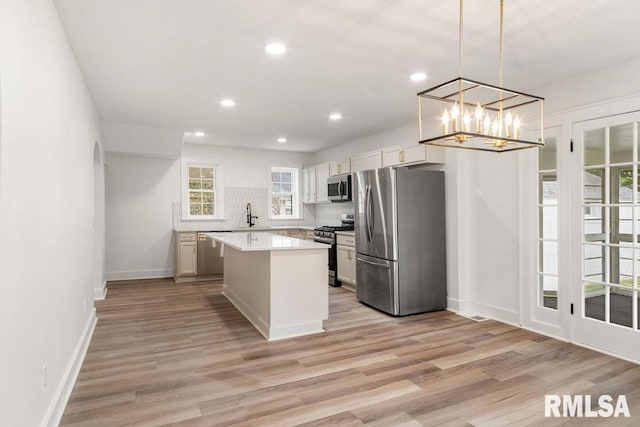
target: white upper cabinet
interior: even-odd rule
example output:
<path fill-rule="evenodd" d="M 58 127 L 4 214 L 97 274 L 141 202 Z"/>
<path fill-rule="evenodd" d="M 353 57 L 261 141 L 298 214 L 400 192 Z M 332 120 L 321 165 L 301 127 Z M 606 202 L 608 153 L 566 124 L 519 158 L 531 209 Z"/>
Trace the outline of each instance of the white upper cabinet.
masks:
<path fill-rule="evenodd" d="M 303 203 L 312 203 L 316 201 L 317 194 L 316 187 L 316 172 L 315 167 L 311 167 L 302 169 L 303 179 Z"/>
<path fill-rule="evenodd" d="M 335 161 L 330 162 L 330 176 L 349 174 L 351 173 L 351 167 L 350 158 L 345 160 Z"/>
<path fill-rule="evenodd" d="M 303 169 L 303 175 L 304 203 L 328 202 L 327 185 L 327 179 L 329 176 L 329 163 L 324 163 Z"/>
<path fill-rule="evenodd" d="M 376 152 L 365 153 L 351 158 L 351 172 L 357 172 L 365 170 L 377 169 L 382 167 L 382 151 L 374 151 Z"/>
<path fill-rule="evenodd" d="M 444 163 L 445 158 L 444 147 L 428 146 L 424 144 L 416 143 L 408 143 L 387 148 L 383 150 L 383 167 L 420 163 Z"/>
<path fill-rule="evenodd" d="M 326 162 L 315 166 L 316 176 L 316 195 L 317 193 L 316 202 L 329 202 L 328 195 L 327 179 L 330 175 L 330 166 L 328 162 Z"/>

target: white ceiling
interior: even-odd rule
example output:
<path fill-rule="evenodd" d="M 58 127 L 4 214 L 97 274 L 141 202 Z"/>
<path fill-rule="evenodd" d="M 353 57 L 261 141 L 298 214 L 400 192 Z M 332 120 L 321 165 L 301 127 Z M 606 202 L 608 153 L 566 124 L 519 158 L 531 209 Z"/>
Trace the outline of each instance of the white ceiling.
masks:
<path fill-rule="evenodd" d="M 54 0 L 102 120 L 186 131 L 205 130 L 208 143 L 272 149 L 315 151 L 416 120 L 416 92 L 458 76 L 458 1 L 452 0 L 58 0 Z M 640 57 L 639 1 L 619 0 L 505 0 L 505 87 L 525 91 L 594 70 Z M 497 84 L 498 32 L 498 0 L 466 0 L 465 5 L 465 77 Z M 263 51 L 264 44 L 277 39 L 287 44 L 288 52 L 282 57 L 271 57 Z M 416 84 L 408 80 L 409 73 L 420 70 L 428 73 L 428 80 Z M 219 105 L 220 98 L 234 98 L 238 105 L 229 111 Z M 340 110 L 344 118 L 339 122 L 329 122 L 328 114 Z M 289 142 L 281 145 L 274 142 L 277 136 L 286 136 Z"/>

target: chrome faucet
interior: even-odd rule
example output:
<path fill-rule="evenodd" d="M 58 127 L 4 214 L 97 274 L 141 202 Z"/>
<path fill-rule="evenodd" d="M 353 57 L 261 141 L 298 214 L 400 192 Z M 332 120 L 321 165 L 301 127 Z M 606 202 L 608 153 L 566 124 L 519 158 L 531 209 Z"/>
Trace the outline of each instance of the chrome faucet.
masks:
<path fill-rule="evenodd" d="M 247 222 L 249 225 L 249 227 L 251 227 L 255 225 L 255 222 L 253 222 L 253 219 L 257 219 L 259 217 L 257 216 L 252 215 L 251 208 L 251 204 L 249 203 L 248 202 L 246 207 L 247 213 Z"/>

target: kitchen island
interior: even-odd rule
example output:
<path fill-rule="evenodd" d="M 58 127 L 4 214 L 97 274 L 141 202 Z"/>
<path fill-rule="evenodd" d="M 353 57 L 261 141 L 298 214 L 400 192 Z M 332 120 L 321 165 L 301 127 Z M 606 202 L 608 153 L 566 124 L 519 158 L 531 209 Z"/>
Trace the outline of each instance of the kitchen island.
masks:
<path fill-rule="evenodd" d="M 224 260 L 224 279 L 223 294 L 269 341 L 316 333 L 323 332 L 323 321 L 328 318 L 328 249 L 330 245 L 283 236 L 265 232 L 240 232 L 236 233 L 207 233 L 206 235 L 223 246 Z"/>

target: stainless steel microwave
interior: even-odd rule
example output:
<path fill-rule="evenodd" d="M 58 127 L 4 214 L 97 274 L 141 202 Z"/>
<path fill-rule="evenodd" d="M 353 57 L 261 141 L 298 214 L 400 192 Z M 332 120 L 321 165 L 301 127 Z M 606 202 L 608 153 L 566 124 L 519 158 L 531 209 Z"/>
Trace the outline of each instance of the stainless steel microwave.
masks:
<path fill-rule="evenodd" d="M 329 177 L 327 181 L 328 189 L 328 199 L 333 202 L 343 202 L 352 200 L 352 175 L 341 175 L 337 176 Z"/>

